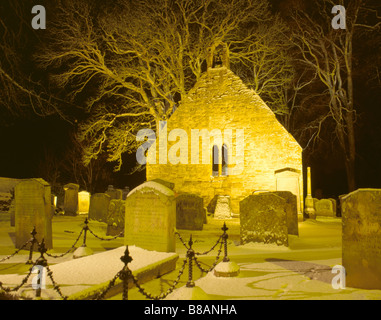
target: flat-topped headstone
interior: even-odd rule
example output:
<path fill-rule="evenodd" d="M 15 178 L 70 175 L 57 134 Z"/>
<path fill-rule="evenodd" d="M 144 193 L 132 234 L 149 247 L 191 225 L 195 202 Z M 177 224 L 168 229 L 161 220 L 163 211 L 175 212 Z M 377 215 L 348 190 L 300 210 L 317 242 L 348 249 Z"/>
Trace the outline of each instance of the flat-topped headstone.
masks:
<path fill-rule="evenodd" d="M 149 181 L 132 190 L 129 194 L 126 200 L 125 231 L 125 245 L 135 245 L 144 249 L 162 252 L 175 252 L 175 244 L 176 208 L 176 202 L 174 192 L 170 189 L 159 183 L 153 181 Z"/>
<path fill-rule="evenodd" d="M 285 191 L 276 191 L 272 193 L 279 196 L 285 200 L 286 202 L 285 209 L 287 217 L 287 222 L 288 234 L 295 235 L 299 236 L 298 227 L 298 215 L 297 196 L 292 193 L 293 192 Z"/>
<path fill-rule="evenodd" d="M 89 192 L 85 191 L 82 191 L 78 193 L 78 213 L 81 214 L 88 214 L 89 211 L 90 201 L 91 194 Z"/>
<path fill-rule="evenodd" d="M 20 182 L 15 188 L 15 222 L 16 244 L 16 248 L 21 248 L 27 241 L 31 239 L 31 232 L 35 226 L 36 228 L 36 238 L 40 243 L 45 238 L 45 244 L 48 249 L 53 248 L 52 233 L 51 197 L 51 192 L 50 185 L 42 179 L 28 179 Z"/>
<path fill-rule="evenodd" d="M 119 234 L 124 230 L 125 222 L 125 200 L 121 200 L 113 199 L 110 202 L 108 210 L 107 221 L 107 230 L 106 235 L 113 236 L 115 236 Z"/>
<path fill-rule="evenodd" d="M 288 246 L 288 234 L 286 206 L 286 202 L 283 198 L 271 193 L 260 193 L 262 194 L 251 195 L 240 202 L 240 232 L 241 244 L 245 244 L 250 242 L 269 243 L 273 243 L 280 245 Z"/>
<path fill-rule="evenodd" d="M 69 183 L 64 186 L 65 193 L 64 200 L 64 214 L 70 216 L 76 216 L 78 213 L 78 196 L 79 184 Z"/>
<path fill-rule="evenodd" d="M 315 207 L 316 216 L 323 216 L 332 217 L 336 216 L 336 213 L 334 211 L 334 207 L 331 199 L 322 199 L 317 201 L 316 200 Z"/>
<path fill-rule="evenodd" d="M 346 271 L 346 286 L 350 287 L 366 289 L 381 289 L 381 189 L 360 189 L 341 198 L 342 212 L 342 263 Z"/>
<path fill-rule="evenodd" d="M 181 194 L 176 197 L 176 229 L 195 230 L 202 230 L 205 219 L 205 214 L 206 214 L 203 203 L 203 198 L 193 194 Z"/>
<path fill-rule="evenodd" d="M 106 222 L 107 220 L 107 216 L 109 208 L 110 201 L 111 199 L 109 195 L 104 193 L 96 193 L 91 196 L 90 200 L 89 213 L 88 215 L 89 219 L 90 219 L 102 222 Z"/>
<path fill-rule="evenodd" d="M 214 213 L 214 218 L 219 219 L 229 219 L 232 217 L 231 204 L 230 200 L 230 196 L 218 196 L 216 206 Z"/>

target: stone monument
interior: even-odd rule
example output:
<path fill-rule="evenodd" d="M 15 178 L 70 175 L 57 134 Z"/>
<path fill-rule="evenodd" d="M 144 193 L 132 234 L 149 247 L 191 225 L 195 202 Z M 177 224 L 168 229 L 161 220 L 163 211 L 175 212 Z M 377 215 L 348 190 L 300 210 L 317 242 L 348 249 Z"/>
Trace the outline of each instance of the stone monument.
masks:
<path fill-rule="evenodd" d="M 176 229 L 195 230 L 202 230 L 205 219 L 206 212 L 204 208 L 203 202 L 203 198 L 193 194 L 181 194 L 176 197 Z"/>
<path fill-rule="evenodd" d="M 16 248 L 21 248 L 26 242 L 32 238 L 31 232 L 35 226 L 36 229 L 36 239 L 40 242 L 45 238 L 45 244 L 48 249 L 53 248 L 52 233 L 51 197 L 51 189 L 49 184 L 42 179 L 31 179 L 27 180 L 24 180 L 17 184 L 15 188 L 15 222 L 16 244 Z M 36 246 L 34 250 L 38 250 Z"/>
<path fill-rule="evenodd" d="M 359 189 L 341 198 L 342 214 L 342 263 L 346 271 L 346 285 L 350 287 L 366 289 L 381 289 L 381 193 L 381 189 Z"/>
<path fill-rule="evenodd" d="M 251 195 L 240 202 L 240 230 L 241 244 L 245 244 L 249 242 L 269 243 L 273 243 L 280 245 L 288 246 L 288 234 L 286 206 L 286 202 L 284 199 L 273 193 L 260 193 L 262 194 Z"/>
<path fill-rule="evenodd" d="M 162 184 L 152 181 L 144 183 L 131 191 L 126 200 L 125 231 L 125 245 L 135 245 L 144 249 L 162 252 L 175 252 L 175 240 L 176 212 L 176 202 L 174 192 Z"/>
<path fill-rule="evenodd" d="M 109 195 L 104 193 L 96 193 L 91 196 L 90 200 L 89 213 L 88 215 L 89 219 L 90 219 L 102 222 L 106 222 L 107 220 L 107 216 L 109 208 L 110 201 L 111 199 Z"/>
<path fill-rule="evenodd" d="M 79 184 L 69 183 L 64 186 L 65 193 L 64 200 L 64 214 L 70 216 L 76 216 L 78 213 L 78 196 Z"/>

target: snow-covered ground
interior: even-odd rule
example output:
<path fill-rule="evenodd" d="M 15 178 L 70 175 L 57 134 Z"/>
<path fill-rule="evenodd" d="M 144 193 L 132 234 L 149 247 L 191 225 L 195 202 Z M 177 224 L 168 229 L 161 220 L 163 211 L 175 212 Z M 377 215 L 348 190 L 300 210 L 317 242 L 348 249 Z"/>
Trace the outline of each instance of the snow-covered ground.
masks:
<path fill-rule="evenodd" d="M 193 276 L 197 289 L 190 294 L 184 286 L 188 280 L 187 267 L 177 287 L 182 289 L 173 292 L 167 299 L 187 299 L 186 297 L 215 300 L 236 299 L 317 299 L 334 300 L 381 299 L 381 290 L 365 290 L 353 288 L 334 289 L 331 283 L 333 278 L 332 267 L 341 264 L 341 219 L 320 218 L 316 221 L 309 221 L 299 222 L 299 236 L 289 236 L 289 247 L 279 247 L 275 245 L 253 244 L 239 245 L 239 219 L 226 220 L 229 235 L 228 244 L 228 253 L 230 260 L 238 264 L 240 268 L 240 273 L 237 277 L 229 278 L 216 277 L 212 272 L 205 274 L 200 271 L 194 266 Z M 82 228 L 84 217 L 55 217 L 53 221 L 53 244 L 55 253 L 65 252 L 72 244 Z M 184 241 L 188 242 L 191 233 L 195 252 L 203 252 L 212 247 L 222 233 L 221 228 L 224 222 L 210 218 L 202 231 L 178 230 Z M 176 251 L 180 257 L 178 261 L 176 270 L 157 279 L 151 281 L 143 285 L 146 290 L 155 295 L 165 292 L 176 278 L 186 254 L 186 250 L 178 238 L 176 245 Z M 14 228 L 9 226 L 9 221 L 0 221 L 0 259 L 14 251 Z M 112 241 L 101 241 L 88 234 L 87 245 L 96 253 L 105 251 L 123 246 L 123 239 L 119 238 Z M 0 274 L 11 273 L 13 269 L 20 273 L 20 264 L 17 269 L 12 263 L 24 263 L 27 259 L 27 252 L 23 251 L 20 255 L 0 264 Z M 212 266 L 220 246 L 216 246 L 215 250 L 204 256 L 199 256 L 199 261 L 204 268 Z M 90 228 L 99 235 L 105 236 L 106 225 L 98 222 L 90 222 Z M 145 299 L 134 287 L 129 290 L 129 299 Z M 57 261 L 48 260 L 49 264 L 66 261 L 71 259 L 70 255 Z M 121 295 L 117 295 L 112 299 L 121 299 Z"/>

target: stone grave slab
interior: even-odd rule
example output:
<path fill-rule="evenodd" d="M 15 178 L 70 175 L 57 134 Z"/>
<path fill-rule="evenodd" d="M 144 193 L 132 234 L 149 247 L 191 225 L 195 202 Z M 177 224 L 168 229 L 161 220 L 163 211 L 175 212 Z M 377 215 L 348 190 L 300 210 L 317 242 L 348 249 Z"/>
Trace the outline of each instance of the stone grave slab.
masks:
<path fill-rule="evenodd" d="M 102 222 L 106 222 L 107 220 L 107 216 L 109 208 L 110 200 L 111 200 L 110 196 L 104 193 L 96 193 L 91 196 L 90 200 L 89 213 L 88 215 L 89 219 L 90 219 Z"/>
<path fill-rule="evenodd" d="M 286 201 L 281 197 L 272 193 L 260 193 L 262 194 L 251 195 L 240 202 L 240 232 L 241 244 L 252 242 L 267 243 L 273 243 L 280 245 L 288 246 L 288 234 L 286 206 Z"/>
<path fill-rule="evenodd" d="M 332 201 L 329 199 L 322 199 L 317 201 L 316 200 L 315 207 L 316 216 L 323 216 L 332 217 L 336 216 L 336 213 L 334 211 L 334 207 Z"/>
<path fill-rule="evenodd" d="M 366 289 L 381 289 L 381 193 L 381 189 L 359 189 L 341 198 L 342 210 L 342 262 L 346 272 L 346 286 L 350 287 Z"/>
<path fill-rule="evenodd" d="M 40 243 L 44 238 L 47 249 L 53 249 L 52 232 L 51 197 L 51 189 L 49 184 L 42 179 L 28 179 L 20 182 L 15 188 L 15 222 L 16 244 L 16 248 L 20 248 L 32 237 L 31 232 L 35 226 L 37 233 L 36 238 Z"/>
<path fill-rule="evenodd" d="M 64 214 L 70 216 L 76 216 L 78 213 L 78 196 L 79 184 L 69 183 L 64 186 L 65 193 L 64 200 Z"/>
<path fill-rule="evenodd" d="M 175 240 L 176 212 L 176 202 L 174 192 L 170 189 L 163 185 L 153 181 L 149 181 L 144 183 L 131 191 L 126 200 L 125 231 L 125 245 L 135 245 L 144 249 L 149 250 L 163 252 L 175 252 Z"/>
<path fill-rule="evenodd" d="M 108 210 L 107 221 L 107 228 L 106 235 L 111 236 L 115 236 L 119 234 L 124 230 L 125 222 L 125 200 L 121 200 L 113 199 L 110 202 Z"/>
<path fill-rule="evenodd" d="M 287 220 L 288 234 L 299 236 L 298 227 L 298 215 L 297 196 L 292 193 L 293 192 L 285 191 L 276 191 L 271 193 L 279 196 L 285 200 L 286 202 L 285 208 L 287 217 Z"/>
<path fill-rule="evenodd" d="M 176 197 L 176 229 L 195 230 L 202 230 L 205 219 L 205 213 L 203 198 L 193 194 L 181 194 Z"/>

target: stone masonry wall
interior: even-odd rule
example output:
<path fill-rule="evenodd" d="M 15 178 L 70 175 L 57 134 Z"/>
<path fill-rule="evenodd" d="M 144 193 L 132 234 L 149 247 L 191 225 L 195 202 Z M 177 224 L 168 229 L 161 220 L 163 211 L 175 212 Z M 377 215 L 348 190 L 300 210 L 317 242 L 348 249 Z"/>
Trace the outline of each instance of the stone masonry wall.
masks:
<path fill-rule="evenodd" d="M 245 86 L 238 76 L 224 67 L 208 70 L 190 92 L 167 123 L 167 135 L 174 129 L 183 129 L 187 133 L 188 145 L 188 164 L 158 164 L 159 158 L 159 142 L 157 138 L 157 164 L 147 164 L 147 180 L 152 180 L 158 178 L 174 183 L 176 193 L 184 192 L 193 193 L 203 197 L 206 207 L 215 195 L 230 195 L 232 200 L 232 209 L 234 213 L 239 213 L 239 202 L 256 190 L 276 191 L 275 171 L 285 168 L 292 168 L 300 171 L 299 183 L 300 187 L 300 202 L 303 198 L 302 163 L 302 149 L 296 141 L 278 121 L 273 113 L 256 93 Z M 206 129 L 210 132 L 214 129 L 219 129 L 222 133 L 226 129 L 231 129 L 233 134 L 232 145 L 229 145 L 229 157 L 236 157 L 237 143 L 236 130 L 244 129 L 244 168 L 241 174 L 236 175 L 212 177 L 212 159 L 210 155 L 210 164 L 203 164 L 200 150 L 200 164 L 191 164 L 191 143 L 192 129 Z M 235 167 L 237 159 L 229 159 L 229 168 Z M 179 139 L 174 142 L 168 142 L 167 150 L 177 143 Z M 209 145 L 210 154 L 214 143 L 212 138 Z M 201 149 L 201 137 L 199 145 Z"/>

